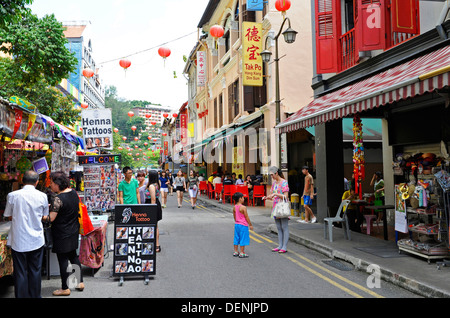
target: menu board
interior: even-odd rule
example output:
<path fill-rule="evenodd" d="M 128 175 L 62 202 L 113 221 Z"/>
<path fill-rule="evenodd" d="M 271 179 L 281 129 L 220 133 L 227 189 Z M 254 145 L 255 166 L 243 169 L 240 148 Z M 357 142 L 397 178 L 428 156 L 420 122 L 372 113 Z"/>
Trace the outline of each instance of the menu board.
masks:
<path fill-rule="evenodd" d="M 156 251 L 157 209 L 157 204 L 123 205 L 117 204 L 115 210 L 114 248 L 114 267 L 113 276 L 150 275 L 156 274 Z"/>
<path fill-rule="evenodd" d="M 115 209 L 116 195 L 116 181 L 117 177 L 114 165 L 96 165 L 94 166 L 84 166 L 84 192 L 85 204 L 89 212 L 96 211 L 107 211 Z"/>

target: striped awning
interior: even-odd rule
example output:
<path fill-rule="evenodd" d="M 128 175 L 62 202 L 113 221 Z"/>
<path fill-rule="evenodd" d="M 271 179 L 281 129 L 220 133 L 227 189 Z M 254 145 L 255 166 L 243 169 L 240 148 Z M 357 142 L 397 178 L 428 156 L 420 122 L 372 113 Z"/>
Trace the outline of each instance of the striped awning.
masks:
<path fill-rule="evenodd" d="M 281 133 L 290 132 L 301 128 L 305 128 L 365 111 L 374 108 L 443 88 L 450 84 L 450 45 L 405 63 L 341 89 L 318 98 L 288 118 L 277 126 Z"/>

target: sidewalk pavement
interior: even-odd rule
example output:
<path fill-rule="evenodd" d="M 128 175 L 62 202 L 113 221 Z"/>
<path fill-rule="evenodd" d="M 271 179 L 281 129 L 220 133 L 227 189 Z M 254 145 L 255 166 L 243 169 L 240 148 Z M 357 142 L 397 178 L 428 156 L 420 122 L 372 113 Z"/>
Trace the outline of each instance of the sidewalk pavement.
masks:
<path fill-rule="evenodd" d="M 351 240 L 346 240 L 342 229 L 337 227 L 333 228 L 333 243 L 324 238 L 324 225 L 320 223 L 310 224 L 298 223 L 299 217 L 292 217 L 289 223 L 290 241 L 300 244 L 325 255 L 330 258 L 342 260 L 352 264 L 356 269 L 366 272 L 369 265 L 374 264 L 380 267 L 381 279 L 422 296 L 432 298 L 450 298 L 450 268 L 443 266 L 439 269 L 436 262 L 441 260 L 431 260 L 429 264 L 426 259 L 399 251 L 395 241 L 388 241 L 362 233 L 351 232 Z M 199 195 L 198 200 L 228 212 L 232 211 L 230 203 L 223 204 L 209 198 L 205 195 Z M 264 207 L 260 206 L 256 207 L 248 206 L 247 210 L 251 219 L 252 215 L 266 215 L 270 219 L 271 206 Z M 268 230 L 273 233 L 277 233 L 276 225 L 269 223 Z"/>

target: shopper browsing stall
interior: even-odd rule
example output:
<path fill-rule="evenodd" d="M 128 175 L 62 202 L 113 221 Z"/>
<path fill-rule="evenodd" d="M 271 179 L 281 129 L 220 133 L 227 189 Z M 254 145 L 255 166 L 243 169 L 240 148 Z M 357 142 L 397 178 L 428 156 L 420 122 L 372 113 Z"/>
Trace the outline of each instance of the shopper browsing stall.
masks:
<path fill-rule="evenodd" d="M 57 254 L 58 261 L 60 269 L 61 283 L 61 289 L 55 290 L 53 293 L 54 296 L 68 296 L 71 292 L 68 285 L 68 280 L 70 272 L 67 271 L 69 260 L 72 265 L 80 266 L 77 268 L 82 269 L 77 252 L 79 240 L 79 232 L 80 226 L 78 218 L 79 216 L 79 197 L 75 190 L 70 188 L 70 182 L 64 172 L 53 172 L 50 177 L 51 181 L 50 188 L 57 194 L 54 201 L 52 211 L 50 211 L 50 219 L 52 223 L 53 247 L 52 251 Z M 76 289 L 80 291 L 84 290 L 83 276 L 80 269 L 79 274 L 79 283 Z"/>
<path fill-rule="evenodd" d="M 23 177 L 24 188 L 20 190 L 12 192 L 8 194 L 4 217 L 12 223 L 7 245 L 11 247 L 12 251 L 14 274 L 14 289 L 16 298 L 41 298 L 41 270 L 44 251 L 43 250 L 44 242 L 43 226 L 42 221 L 48 217 L 49 211 L 47 196 L 43 193 L 35 189 L 39 180 L 39 175 L 33 171 L 26 171 Z"/>

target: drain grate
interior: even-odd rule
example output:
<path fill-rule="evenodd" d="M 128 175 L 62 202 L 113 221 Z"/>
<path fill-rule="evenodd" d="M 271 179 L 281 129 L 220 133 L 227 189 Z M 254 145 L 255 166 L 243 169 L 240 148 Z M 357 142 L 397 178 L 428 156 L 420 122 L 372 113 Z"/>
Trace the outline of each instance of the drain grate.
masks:
<path fill-rule="evenodd" d="M 338 260 L 332 259 L 330 260 L 322 260 L 322 262 L 330 266 L 342 271 L 350 271 L 354 270 L 354 268 L 353 266 L 349 264 Z"/>

